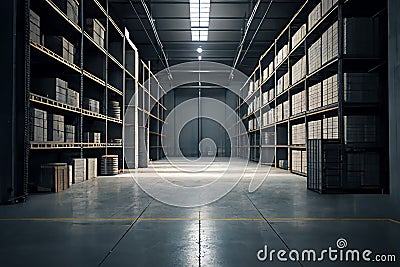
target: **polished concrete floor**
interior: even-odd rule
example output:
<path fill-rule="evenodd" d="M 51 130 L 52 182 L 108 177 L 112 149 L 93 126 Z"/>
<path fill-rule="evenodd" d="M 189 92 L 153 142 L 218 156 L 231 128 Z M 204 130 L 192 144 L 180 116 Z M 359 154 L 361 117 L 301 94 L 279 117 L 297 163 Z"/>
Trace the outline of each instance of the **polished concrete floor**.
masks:
<path fill-rule="evenodd" d="M 400 220 L 398 210 L 389 204 L 389 195 L 320 195 L 306 190 L 305 178 L 274 169 L 258 190 L 252 193 L 248 192 L 251 174 L 258 165 L 251 162 L 245 176 L 232 191 L 217 201 L 201 207 L 184 208 L 167 205 L 144 193 L 129 173 L 114 177 L 102 177 L 79 184 L 61 193 L 32 195 L 26 203 L 10 206 L 0 206 L 0 266 L 400 266 Z M 306 259 L 281 261 L 275 256 L 272 262 L 268 259 L 264 262 L 257 260 L 257 253 L 266 246 L 270 250 L 301 251 L 311 249 L 319 252 L 330 247 L 337 250 L 337 241 L 340 237 L 347 241 L 346 249 L 371 250 L 374 255 L 396 255 L 397 263 L 330 261 L 326 256 L 322 262 L 313 262 Z M 200 172 L 179 171 L 163 160 L 152 164 L 153 168 L 134 171 L 133 175 L 151 180 L 158 174 L 164 174 L 166 179 L 175 184 L 190 186 L 201 186 L 215 179 L 228 163 L 220 161 Z M 175 167 L 197 170 L 203 162 L 191 163 L 175 161 Z M 222 185 L 232 183 L 228 174 L 222 181 Z M 267 167 L 263 166 L 258 171 L 267 172 Z M 240 162 L 235 162 L 239 168 Z"/>

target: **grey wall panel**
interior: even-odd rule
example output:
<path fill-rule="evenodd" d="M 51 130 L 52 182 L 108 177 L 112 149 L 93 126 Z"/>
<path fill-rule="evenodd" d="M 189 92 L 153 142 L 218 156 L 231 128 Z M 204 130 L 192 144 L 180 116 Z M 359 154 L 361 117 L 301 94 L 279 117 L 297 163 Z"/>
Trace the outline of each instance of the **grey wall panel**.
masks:
<path fill-rule="evenodd" d="M 389 147 L 390 151 L 390 181 L 391 195 L 394 201 L 398 203 L 400 200 L 400 125 L 400 18 L 399 14 L 400 6 L 400 1 L 396 0 L 388 0 L 389 22 L 389 111 L 390 133 L 390 143 Z"/>

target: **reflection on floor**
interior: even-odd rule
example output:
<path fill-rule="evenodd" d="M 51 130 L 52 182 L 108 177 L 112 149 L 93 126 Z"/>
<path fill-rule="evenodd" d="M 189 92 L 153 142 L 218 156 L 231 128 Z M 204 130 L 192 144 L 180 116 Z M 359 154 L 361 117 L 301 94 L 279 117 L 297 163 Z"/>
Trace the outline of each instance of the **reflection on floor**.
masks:
<path fill-rule="evenodd" d="M 347 248 L 363 250 L 370 249 L 374 254 L 394 254 L 400 261 L 400 222 L 394 208 L 389 205 L 388 196 L 382 195 L 320 195 L 306 190 L 306 179 L 280 170 L 273 170 L 257 191 L 249 193 L 249 184 L 257 167 L 259 173 L 268 173 L 268 167 L 249 163 L 246 173 L 232 191 L 213 203 L 196 208 L 181 208 L 162 203 L 144 193 L 129 173 L 115 177 L 102 177 L 74 186 L 70 189 L 57 194 L 32 195 L 27 203 L 11 206 L 0 206 L 0 250 L 1 266 L 221 266 L 381 266 L 376 262 L 332 262 L 325 256 L 324 263 L 308 261 L 280 261 L 275 254 L 273 260 L 262 262 L 257 259 L 257 253 L 267 245 L 269 250 L 301 251 L 308 248 L 319 252 L 330 247 L 337 249 L 337 240 L 343 237 L 347 242 Z M 132 172 L 136 179 L 146 179 L 156 184 L 160 175 L 172 183 L 188 187 L 200 187 L 216 180 L 228 165 L 227 161 L 219 160 L 210 166 L 204 161 L 193 163 L 175 160 L 172 167 L 165 159 L 151 164 L 155 168 L 144 169 Z M 222 177 L 216 187 L 228 187 L 237 177 L 231 173 Z M 235 161 L 228 169 L 234 173 L 239 173 L 244 162 Z M 398 266 L 398 263 L 381 263 L 385 266 Z M 175 198 L 183 197 L 177 194 Z"/>

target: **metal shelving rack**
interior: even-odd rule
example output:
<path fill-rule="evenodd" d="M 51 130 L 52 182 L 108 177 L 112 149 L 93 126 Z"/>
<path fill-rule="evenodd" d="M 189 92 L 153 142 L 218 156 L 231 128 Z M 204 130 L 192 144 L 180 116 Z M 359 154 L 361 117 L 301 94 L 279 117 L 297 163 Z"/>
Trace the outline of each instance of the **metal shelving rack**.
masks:
<path fill-rule="evenodd" d="M 384 193 L 388 191 L 387 157 L 386 152 L 388 130 L 387 117 L 387 55 L 384 42 L 387 38 L 386 3 L 373 1 L 339 0 L 330 7 L 311 28 L 307 17 L 321 1 L 307 0 L 273 43 L 261 57 L 258 65 L 241 90 L 241 98 L 236 109 L 238 116 L 246 127 L 248 133 L 240 133 L 238 129 L 236 155 L 242 157 L 249 151 L 250 160 L 288 170 L 294 173 L 308 177 L 308 188 L 321 193 L 362 192 Z M 378 21 L 379 28 L 374 37 L 382 42 L 378 57 L 346 55 L 344 30 L 345 18 L 359 18 L 371 18 Z M 379 75 L 379 83 L 377 89 L 379 101 L 362 103 L 345 100 L 345 77 L 346 73 L 369 74 Z M 308 52 L 310 48 L 334 23 L 338 23 L 338 54 L 314 70 L 309 69 L 310 56 Z M 375 142 L 348 142 L 350 131 L 345 121 L 351 117 L 365 115 L 375 116 L 377 123 L 374 129 L 376 136 Z M 338 91 L 335 96 L 338 100 L 324 105 L 322 87 L 318 96 L 321 103 L 317 108 L 310 108 L 310 88 L 321 83 L 334 75 L 337 75 Z M 370 155 L 375 155 L 379 180 L 371 178 L 363 169 L 355 170 L 352 160 L 360 160 L 358 168 L 369 164 L 367 159 Z M 292 67 L 305 56 L 306 73 L 300 79 L 293 81 Z M 319 138 L 312 137 L 313 132 L 309 132 L 309 124 L 315 121 L 320 121 Z M 303 27 L 305 28 L 302 38 L 293 46 L 291 37 Z M 311 148 L 316 149 L 313 142 L 316 138 L 321 144 L 318 153 L 323 157 L 317 158 Z M 325 127 L 325 121 L 337 117 L 337 127 Z M 251 147 L 241 145 L 241 137 L 248 135 Z M 294 112 L 292 104 L 302 104 L 304 100 L 305 106 Z M 302 103 L 293 101 L 293 95 L 302 94 Z M 259 125 L 249 128 L 251 120 L 258 120 Z M 278 90 L 279 83 L 283 83 L 283 90 Z M 271 116 L 263 117 L 268 111 L 272 112 Z M 291 155 L 301 155 L 300 161 Z M 265 158 L 273 158 L 273 162 L 266 162 Z M 282 78 L 288 72 L 287 82 Z M 294 128 L 299 134 L 291 135 Z M 358 8 L 367 4 L 368 8 Z M 286 49 L 284 53 L 279 52 Z"/>
<path fill-rule="evenodd" d="M 80 97 L 79 106 L 73 106 L 51 99 L 37 89 L 33 90 L 28 86 L 27 90 L 30 96 L 29 108 L 38 108 L 52 114 L 62 114 L 67 122 L 76 126 L 76 142 L 72 143 L 62 142 L 30 142 L 30 150 L 29 165 L 32 173 L 37 175 L 41 164 L 51 162 L 65 162 L 75 158 L 99 158 L 103 155 L 119 155 L 119 170 L 127 167 L 123 161 L 124 157 L 123 136 L 125 127 L 133 127 L 137 136 L 132 150 L 141 151 L 139 147 L 139 140 L 149 140 L 149 135 L 157 134 L 161 129 L 154 120 L 163 122 L 163 112 L 164 106 L 157 101 L 159 92 L 149 92 L 148 87 L 145 83 L 153 74 L 148 66 L 139 60 L 139 52 L 129 37 L 129 31 L 123 32 L 114 19 L 107 0 L 79 0 L 79 24 L 72 21 L 52 0 L 27 0 L 26 14 L 32 10 L 41 17 L 41 34 L 63 36 L 75 46 L 74 62 L 68 61 L 41 43 L 30 40 L 29 45 L 30 49 L 29 74 L 31 78 L 60 78 L 68 82 L 70 88 L 78 92 Z M 104 46 L 99 45 L 87 31 L 85 23 L 85 19 L 98 19 L 105 28 Z M 133 112 L 138 112 L 139 121 L 135 121 L 135 125 L 125 125 L 123 120 L 131 98 L 135 94 L 143 97 L 141 102 L 139 98 L 135 102 Z M 100 112 L 95 112 L 88 110 L 83 107 L 84 98 L 91 98 L 100 102 Z M 84 132 L 101 132 L 101 142 L 97 143 L 85 142 L 83 136 Z M 118 102 L 121 109 L 120 118 L 114 117 L 109 108 L 111 101 Z M 148 109 L 149 105 L 145 105 L 144 98 L 156 100 L 161 108 L 151 113 Z M 131 166 L 140 167 L 146 165 L 137 163 L 141 161 L 148 163 L 149 155 L 140 155 Z M 152 116 L 149 125 L 139 124 L 145 120 L 145 116 Z M 162 153 L 158 153 L 156 159 L 162 157 Z M 147 130 L 152 127 L 151 133 Z M 152 124 L 157 124 L 155 129 Z M 28 24 L 30 19 L 27 15 Z M 143 127 L 144 131 L 139 131 Z"/>

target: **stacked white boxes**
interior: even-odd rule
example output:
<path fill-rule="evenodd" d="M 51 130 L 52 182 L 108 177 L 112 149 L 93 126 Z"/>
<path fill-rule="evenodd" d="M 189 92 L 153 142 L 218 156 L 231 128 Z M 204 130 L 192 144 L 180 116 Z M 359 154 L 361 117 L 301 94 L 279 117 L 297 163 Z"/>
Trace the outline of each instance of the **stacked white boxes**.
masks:
<path fill-rule="evenodd" d="M 337 74 L 323 81 L 323 106 L 324 106 L 336 103 L 338 102 L 338 76 Z"/>
<path fill-rule="evenodd" d="M 300 173 L 306 174 L 307 162 L 306 151 L 296 150 L 292 150 L 292 165 L 291 167 L 292 171 Z"/>
<path fill-rule="evenodd" d="M 93 112 L 98 113 L 100 113 L 100 102 L 96 100 L 88 98 L 84 98 L 83 105 L 84 109 L 86 109 Z"/>
<path fill-rule="evenodd" d="M 305 145 L 306 143 L 306 134 L 305 123 L 301 123 L 303 124 L 292 125 L 291 130 L 292 135 L 290 136 L 292 137 L 291 140 L 293 145 Z"/>
<path fill-rule="evenodd" d="M 68 143 L 74 143 L 75 141 L 76 131 L 76 127 L 72 125 L 65 125 L 65 142 Z"/>
<path fill-rule="evenodd" d="M 271 62 L 270 63 L 268 68 L 269 72 L 269 76 L 271 76 L 273 74 L 274 70 L 274 61 L 273 61 Z"/>
<path fill-rule="evenodd" d="M 262 81 L 264 81 L 269 77 L 269 73 L 268 66 L 263 70 L 262 75 Z"/>
<path fill-rule="evenodd" d="M 318 22 L 321 18 L 321 3 L 319 3 L 311 12 L 308 17 L 308 30 L 310 31 Z"/>
<path fill-rule="evenodd" d="M 86 159 L 77 158 L 72 160 L 73 172 L 73 179 L 72 183 L 76 183 L 83 182 L 86 180 L 87 180 L 87 163 Z"/>
<path fill-rule="evenodd" d="M 322 101 L 321 96 L 322 91 L 322 87 L 321 83 L 319 83 L 317 84 L 309 87 L 308 92 L 308 104 L 309 110 L 312 110 L 321 107 Z"/>
<path fill-rule="evenodd" d="M 379 30 L 378 25 L 380 24 L 375 22 L 374 18 L 355 18 L 344 18 L 344 54 L 354 57 L 379 57 L 379 44 L 380 40 L 376 37 Z"/>
<path fill-rule="evenodd" d="M 338 39 L 338 22 L 336 22 L 332 25 L 323 33 L 322 38 L 322 65 L 324 65 L 338 56 L 338 46 L 339 48 Z"/>
<path fill-rule="evenodd" d="M 261 106 L 261 100 L 260 96 L 255 96 L 254 100 L 253 104 L 254 102 L 254 110 L 256 110 L 260 108 Z"/>
<path fill-rule="evenodd" d="M 263 93 L 262 96 L 262 104 L 264 105 L 268 103 L 269 101 L 269 91 L 267 91 Z"/>
<path fill-rule="evenodd" d="M 305 112 L 307 109 L 306 96 L 306 92 L 305 90 L 296 94 L 292 95 L 292 115 L 296 115 L 300 113 Z"/>
<path fill-rule="evenodd" d="M 275 66 L 277 66 L 282 63 L 285 58 L 287 57 L 288 53 L 288 45 L 284 45 L 282 49 L 280 50 L 275 58 Z"/>
<path fill-rule="evenodd" d="M 93 38 L 94 42 L 99 45 L 99 46 L 104 48 L 105 32 L 105 28 L 102 24 L 98 19 L 86 19 L 86 29 Z"/>
<path fill-rule="evenodd" d="M 290 110 L 289 101 L 285 101 L 284 103 L 283 101 L 283 118 L 284 120 L 289 118 L 290 116 Z"/>
<path fill-rule="evenodd" d="M 32 127 L 31 136 L 31 141 L 38 142 L 46 142 L 47 140 L 47 113 L 48 112 L 37 109 L 32 109 L 31 112 L 31 123 Z"/>
<path fill-rule="evenodd" d="M 117 175 L 118 173 L 118 155 L 103 155 L 101 159 L 101 175 Z"/>
<path fill-rule="evenodd" d="M 305 37 L 307 33 L 307 28 L 306 24 L 303 24 L 297 31 L 293 36 L 291 40 L 292 45 L 291 46 L 292 49 L 298 45 Z"/>
<path fill-rule="evenodd" d="M 37 190 L 43 192 L 59 192 L 68 188 L 69 186 L 68 176 L 67 169 L 67 163 L 50 163 L 41 165 L 41 173 L 40 178 L 37 184 Z"/>
<path fill-rule="evenodd" d="M 78 24 L 79 20 L 78 21 L 79 15 L 79 2 L 76 0 L 52 0 L 67 16 L 68 18 L 76 24 Z"/>
<path fill-rule="evenodd" d="M 275 109 L 276 113 L 276 121 L 278 122 L 283 120 L 283 105 L 282 103 L 278 105 L 277 106 Z"/>
<path fill-rule="evenodd" d="M 110 116 L 117 119 L 121 119 L 121 109 L 120 105 L 118 101 L 110 101 L 109 104 L 109 116 Z"/>
<path fill-rule="evenodd" d="M 87 158 L 87 178 L 88 180 L 93 179 L 97 177 L 97 158 Z"/>
<path fill-rule="evenodd" d="M 322 139 L 322 121 L 320 120 L 317 120 L 313 121 L 309 121 L 308 124 L 308 138 L 309 140 Z"/>
<path fill-rule="evenodd" d="M 339 126 L 338 117 L 329 117 L 331 118 L 327 118 L 323 119 L 323 139 L 328 139 L 326 140 L 333 139 L 338 139 L 339 137 Z"/>
<path fill-rule="evenodd" d="M 377 125 L 376 122 L 376 116 L 344 116 L 345 140 L 345 144 L 358 143 L 374 143 L 377 141 L 376 130 Z"/>
<path fill-rule="evenodd" d="M 302 171 L 301 171 L 302 173 L 307 174 L 307 151 L 304 151 L 303 149 L 302 154 Z"/>
<path fill-rule="evenodd" d="M 346 102 L 361 103 L 374 103 L 378 101 L 379 79 L 379 75 L 372 73 L 369 74 L 365 73 L 362 74 L 358 73 L 344 73 L 344 99 Z"/>
<path fill-rule="evenodd" d="M 73 65 L 74 61 L 75 48 L 65 37 L 59 36 L 52 36 L 44 35 L 43 45 L 66 60 Z"/>
<path fill-rule="evenodd" d="M 66 104 L 67 100 L 67 91 L 68 83 L 58 78 L 44 78 L 42 79 L 33 79 L 32 82 L 32 88 L 36 91 L 40 92 L 41 95 L 54 100 L 58 102 Z"/>
<path fill-rule="evenodd" d="M 39 44 L 41 43 L 40 30 L 40 18 L 36 13 L 31 10 L 30 11 L 30 39 L 35 42 Z"/>
<path fill-rule="evenodd" d="M 321 38 L 320 38 L 313 44 L 312 44 L 308 50 L 308 57 L 309 61 L 308 64 L 309 70 L 309 74 L 321 68 Z"/>
<path fill-rule="evenodd" d="M 277 85 L 276 89 L 277 91 L 277 95 L 278 95 L 284 91 L 289 87 L 289 73 L 287 73 L 284 75 L 279 79 L 278 78 Z"/>
<path fill-rule="evenodd" d="M 79 107 L 80 105 L 80 94 L 77 92 L 69 88 L 67 88 L 66 91 L 66 104 L 67 104 L 74 107 Z"/>
<path fill-rule="evenodd" d="M 321 3 L 321 8 L 322 16 L 324 16 L 337 2 L 337 0 L 322 0 Z"/>
<path fill-rule="evenodd" d="M 254 91 L 254 82 L 252 81 L 250 81 L 249 84 L 248 96 L 250 96 Z"/>
<path fill-rule="evenodd" d="M 86 143 L 101 143 L 101 133 L 95 132 L 84 132 L 83 135 L 83 141 Z"/>
<path fill-rule="evenodd" d="M 261 141 L 262 145 L 275 145 L 275 132 L 262 132 L 261 135 Z"/>
<path fill-rule="evenodd" d="M 269 110 L 264 113 L 263 112 L 262 119 L 263 127 L 264 127 L 271 124 L 275 122 L 274 119 L 274 109 L 271 109 Z"/>
<path fill-rule="evenodd" d="M 57 142 L 65 142 L 64 131 L 65 131 L 64 120 L 64 116 L 60 115 L 52 114 L 48 114 L 47 117 L 48 126 L 47 124 L 48 131 L 47 136 L 48 141 Z"/>
<path fill-rule="evenodd" d="M 292 66 L 292 85 L 296 83 L 305 77 L 307 73 L 307 61 L 306 56 L 304 56 L 297 62 Z"/>

